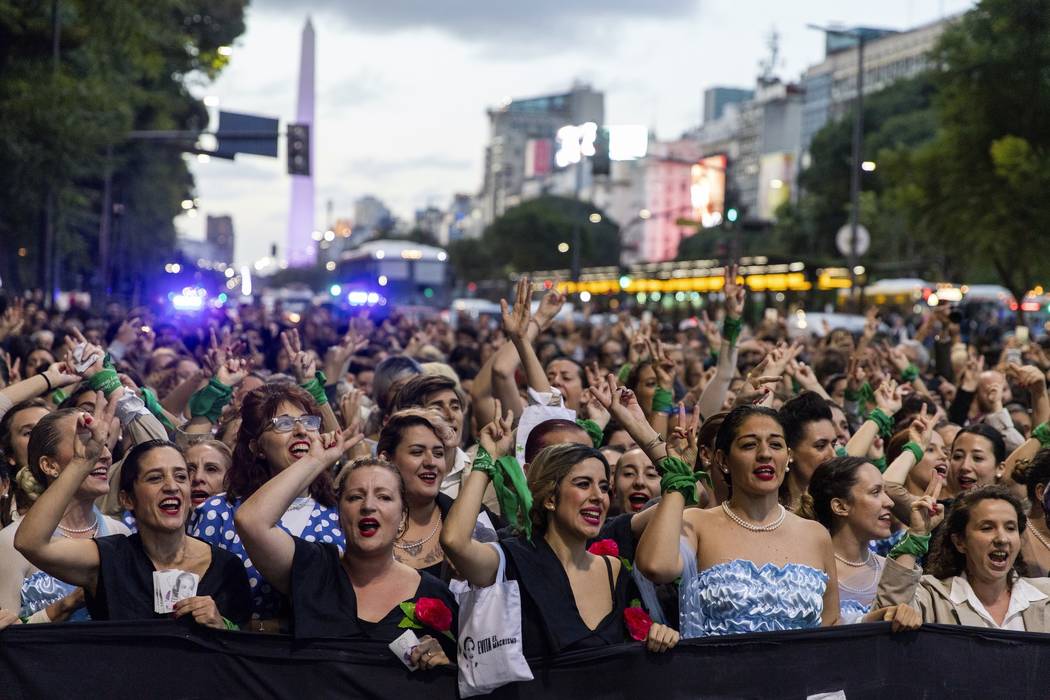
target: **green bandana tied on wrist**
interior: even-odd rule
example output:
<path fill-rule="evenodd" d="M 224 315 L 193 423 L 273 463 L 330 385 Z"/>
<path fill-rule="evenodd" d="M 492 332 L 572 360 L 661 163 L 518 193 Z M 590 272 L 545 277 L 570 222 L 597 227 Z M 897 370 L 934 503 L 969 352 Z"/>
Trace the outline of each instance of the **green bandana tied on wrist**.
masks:
<path fill-rule="evenodd" d="M 328 399 L 325 390 L 325 386 L 327 379 L 323 371 L 317 370 L 314 377 L 304 382 L 299 386 L 311 394 L 318 406 L 322 406 L 328 403 Z"/>
<path fill-rule="evenodd" d="M 1041 447 L 1044 448 L 1050 447 L 1050 424 L 1044 422 L 1035 427 L 1032 431 L 1031 436 L 1039 441 Z"/>
<path fill-rule="evenodd" d="M 881 472 L 879 473 L 884 473 L 888 467 L 886 457 L 880 457 L 878 458 L 874 458 L 869 460 L 873 466 L 874 466 Z"/>
<path fill-rule="evenodd" d="M 674 407 L 672 392 L 662 387 L 657 387 L 654 392 L 652 404 L 652 411 L 655 413 L 670 413 Z"/>
<path fill-rule="evenodd" d="M 491 480 L 503 515 L 516 530 L 524 534 L 527 539 L 532 539 L 532 526 L 530 512 L 532 505 L 532 495 L 521 467 L 513 456 L 504 456 L 494 461 L 492 457 L 479 443 L 471 470 L 487 474 Z"/>
<path fill-rule="evenodd" d="M 922 461 L 924 454 L 923 448 L 917 443 L 913 441 L 908 441 L 903 445 L 902 450 L 908 450 L 914 455 L 916 464 Z"/>
<path fill-rule="evenodd" d="M 193 394 L 188 405 L 191 417 L 204 417 L 212 423 L 218 423 L 223 409 L 232 397 L 233 389 L 223 383 L 213 376 L 206 386 Z"/>
<path fill-rule="evenodd" d="M 622 365 L 617 374 L 618 381 L 622 384 L 626 383 L 627 380 L 634 366 L 629 362 L 627 362 Z"/>
<path fill-rule="evenodd" d="M 909 554 L 917 558 L 924 556 L 928 551 L 931 534 L 917 535 L 909 531 L 903 539 L 891 549 L 887 558 L 895 559 L 904 554 Z"/>
<path fill-rule="evenodd" d="M 902 371 L 901 376 L 902 382 L 907 383 L 913 382 L 919 377 L 920 373 L 919 369 L 914 364 L 910 364 Z"/>
<path fill-rule="evenodd" d="M 733 318 L 726 316 L 723 322 L 723 337 L 728 341 L 731 346 L 735 346 L 742 329 L 742 320 L 738 318 Z"/>
<path fill-rule="evenodd" d="M 114 391 L 122 386 L 120 379 L 116 371 L 110 367 L 105 367 L 96 373 L 88 380 L 88 384 L 91 389 L 95 391 L 102 391 L 107 398 Z"/>
<path fill-rule="evenodd" d="M 595 449 L 600 449 L 604 438 L 603 430 L 593 420 L 587 419 L 577 419 L 576 424 L 587 432 Z"/>
<path fill-rule="evenodd" d="M 50 395 L 50 401 L 57 406 L 61 404 L 69 396 L 60 388 L 54 390 Z"/>
<path fill-rule="evenodd" d="M 142 399 L 146 407 L 168 431 L 174 431 L 175 427 L 167 417 L 162 407 L 154 390 L 148 387 L 141 387 Z"/>
<path fill-rule="evenodd" d="M 687 506 L 697 504 L 696 489 L 696 481 L 701 480 L 710 483 L 709 475 L 703 470 L 694 472 L 692 468 L 680 458 L 669 455 L 658 461 L 656 467 L 662 473 L 661 484 L 661 493 L 678 492 L 683 495 Z"/>
<path fill-rule="evenodd" d="M 894 424 L 893 419 L 880 409 L 875 407 L 868 415 L 867 419 L 873 421 L 878 427 L 880 436 L 886 439 L 892 437 Z"/>

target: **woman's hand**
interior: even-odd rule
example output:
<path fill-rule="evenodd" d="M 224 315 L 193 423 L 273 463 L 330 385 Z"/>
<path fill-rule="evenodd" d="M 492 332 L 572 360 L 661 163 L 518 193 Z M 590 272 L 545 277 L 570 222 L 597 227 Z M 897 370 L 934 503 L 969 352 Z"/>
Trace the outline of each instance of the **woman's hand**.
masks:
<path fill-rule="evenodd" d="M 625 387 L 620 387 L 615 375 L 609 374 L 606 379 L 607 392 L 603 392 L 603 396 L 597 397 L 599 401 L 603 401 L 607 398 L 611 401 L 607 407 L 614 418 L 625 427 L 643 424 L 647 427 L 648 423 L 634 393 Z"/>
<path fill-rule="evenodd" d="M 242 381 L 247 375 L 250 369 L 248 361 L 243 359 L 236 359 L 232 358 L 227 360 L 218 367 L 215 373 L 216 380 L 229 387 L 234 387 Z"/>
<path fill-rule="evenodd" d="M 281 332 L 280 336 L 282 345 L 289 358 L 290 364 L 298 384 L 303 384 L 315 377 L 316 373 L 316 361 L 306 352 L 302 348 L 299 333 L 295 328 L 290 330 Z"/>
<path fill-rule="evenodd" d="M 934 428 L 934 422 L 927 414 L 927 406 L 923 403 L 918 414 L 912 421 L 908 428 L 908 436 L 909 440 L 919 445 L 924 451 L 928 449 L 929 444 Z"/>
<path fill-rule="evenodd" d="M 650 342 L 650 351 L 653 361 L 653 368 L 656 374 L 658 383 L 661 388 L 673 392 L 674 378 L 676 367 L 675 363 L 661 341 L 658 339 Z"/>
<path fill-rule="evenodd" d="M 340 342 L 328 348 L 325 354 L 324 362 L 325 372 L 330 382 L 336 382 L 345 375 L 354 354 L 367 347 L 369 341 L 367 337 L 359 336 L 352 324 L 347 333 Z"/>
<path fill-rule="evenodd" d="M 65 362 L 57 362 L 52 364 L 43 372 L 53 389 L 75 384 L 81 381 L 81 377 L 77 375 L 73 369 Z"/>
<path fill-rule="evenodd" d="M 449 665 L 450 661 L 440 645 L 432 636 L 427 635 L 420 638 L 419 643 L 410 653 L 410 661 L 417 666 L 419 670 L 428 670 L 438 666 Z"/>
<path fill-rule="evenodd" d="M 107 402 L 103 392 L 98 390 L 95 397 L 95 414 L 79 413 L 77 419 L 76 438 L 73 444 L 73 458 L 88 463 L 94 464 L 108 443 L 109 436 L 112 420 L 115 414 L 116 400 Z"/>
<path fill-rule="evenodd" d="M 360 412 L 361 403 L 363 398 L 363 392 L 355 387 L 352 387 L 349 391 L 340 398 L 340 412 L 344 431 L 349 434 L 354 434 L 362 431 L 362 420 Z"/>
<path fill-rule="evenodd" d="M 344 431 L 336 431 L 330 433 L 308 432 L 310 449 L 305 458 L 312 458 L 327 467 L 338 461 L 345 452 L 353 447 L 364 438 L 360 433 L 354 435 L 347 439 Z"/>
<path fill-rule="evenodd" d="M 672 628 L 658 623 L 653 623 L 649 629 L 645 644 L 648 651 L 656 653 L 663 653 L 675 647 L 680 640 L 680 633 Z"/>
<path fill-rule="evenodd" d="M 66 337 L 65 342 L 66 355 L 64 360 L 69 369 L 73 370 L 85 379 L 89 379 L 104 368 L 105 353 L 102 348 L 87 341 L 79 330 L 73 328 Z M 94 360 L 88 364 L 84 364 L 92 359 Z"/>
<path fill-rule="evenodd" d="M 738 269 L 736 264 L 725 266 L 725 274 L 723 291 L 725 298 L 725 308 L 726 316 L 730 318 L 737 319 L 741 318 L 745 302 L 746 292 L 745 287 L 737 283 Z"/>
<path fill-rule="evenodd" d="M 506 299 L 501 299 L 501 305 L 503 328 L 506 334 L 511 337 L 521 339 L 525 338 L 529 324 L 532 320 L 531 307 L 531 281 L 527 276 L 523 276 L 518 280 L 513 308 L 509 307 Z"/>
<path fill-rule="evenodd" d="M 685 406 L 681 401 L 678 406 L 668 445 L 668 452 L 678 457 L 688 464 L 692 465 L 696 463 L 698 452 L 698 435 L 700 427 L 700 419 L 699 412 L 694 410 L 689 418 L 685 418 Z"/>
<path fill-rule="evenodd" d="M 877 407 L 883 411 L 888 416 L 893 416 L 901 409 L 902 403 L 900 388 L 895 380 L 890 379 L 881 383 L 875 393 L 875 399 Z"/>
<path fill-rule="evenodd" d="M 12 611 L 4 609 L 0 609 L 0 630 L 14 624 L 22 624 L 18 614 Z"/>
<path fill-rule="evenodd" d="M 912 502 L 908 530 L 917 535 L 924 536 L 929 534 L 944 520 L 944 507 L 937 502 L 943 485 L 943 479 L 934 472 L 923 495 Z"/>
<path fill-rule="evenodd" d="M 505 416 L 501 416 L 502 410 L 500 399 L 493 399 L 494 404 L 493 421 L 484 426 L 479 434 L 479 444 L 495 459 L 510 454 L 513 446 L 513 412 L 508 410 Z"/>
<path fill-rule="evenodd" d="M 225 623 L 212 597 L 208 596 L 194 596 L 174 602 L 173 609 L 174 618 L 178 619 L 187 615 L 191 615 L 194 621 L 200 625 L 217 629 L 225 629 Z"/>
<path fill-rule="evenodd" d="M 906 603 L 892 606 L 877 608 L 869 612 L 862 618 L 861 622 L 892 622 L 891 632 L 910 631 L 918 629 L 922 624 L 922 618 L 919 612 Z"/>
<path fill-rule="evenodd" d="M 566 301 L 566 295 L 559 292 L 556 283 L 541 299 L 539 306 L 534 316 L 534 320 L 537 322 L 539 329 L 543 330 L 549 327 L 563 307 Z M 531 299 L 531 288 L 530 291 L 529 289 Z"/>

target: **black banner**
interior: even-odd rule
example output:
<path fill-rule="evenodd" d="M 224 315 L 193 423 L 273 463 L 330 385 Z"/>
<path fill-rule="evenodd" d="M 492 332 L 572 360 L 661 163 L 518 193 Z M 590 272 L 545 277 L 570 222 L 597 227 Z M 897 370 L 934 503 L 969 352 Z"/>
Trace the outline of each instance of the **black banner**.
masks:
<path fill-rule="evenodd" d="M 783 633 L 744 635 L 687 641 L 668 654 L 652 655 L 637 643 L 566 655 L 551 663 L 533 663 L 535 681 L 501 688 L 491 698 L 641 698 L 652 700 L 679 698 L 805 698 L 816 693 L 843 691 L 847 700 L 924 698 L 983 699 L 1050 698 L 1050 635 L 1007 632 L 937 625 L 909 633 L 891 635 L 887 623 Z M 289 698 L 300 700 L 331 698 L 383 698 L 387 700 L 457 698 L 455 670 L 408 673 L 383 644 L 350 645 L 338 641 L 298 642 L 286 637 L 214 631 L 180 623 L 158 621 L 16 626 L 0 633 L 0 698 L 7 700 L 74 697 L 83 699 L 198 698 Z"/>

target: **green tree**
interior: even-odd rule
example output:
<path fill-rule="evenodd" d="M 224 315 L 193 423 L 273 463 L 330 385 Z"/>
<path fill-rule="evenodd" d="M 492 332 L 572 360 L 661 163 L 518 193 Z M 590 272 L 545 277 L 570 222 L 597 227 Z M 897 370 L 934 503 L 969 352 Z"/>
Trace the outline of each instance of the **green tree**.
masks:
<path fill-rule="evenodd" d="M 943 34 L 935 54 L 937 97 L 938 135 L 934 141 L 912 153 L 899 153 L 896 168 L 907 216 L 917 232 L 942 252 L 943 273 L 973 281 L 993 275 L 1020 300 L 1025 291 L 1050 277 L 1050 258 L 1030 248 L 1039 245 L 1050 224 L 1050 207 L 1045 196 L 1050 175 L 1050 45 L 1050 0 L 983 0 Z"/>

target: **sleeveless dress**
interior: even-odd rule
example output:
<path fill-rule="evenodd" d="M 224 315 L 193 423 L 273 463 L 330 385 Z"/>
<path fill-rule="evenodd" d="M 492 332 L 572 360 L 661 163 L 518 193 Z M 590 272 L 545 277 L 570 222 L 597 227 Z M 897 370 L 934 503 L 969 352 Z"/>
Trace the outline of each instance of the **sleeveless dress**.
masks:
<path fill-rule="evenodd" d="M 840 618 L 843 624 L 859 623 L 861 618 L 871 610 L 877 594 L 878 586 L 885 560 L 881 557 L 872 553 L 871 558 L 873 566 L 863 566 L 852 577 L 839 577 Z"/>
<path fill-rule="evenodd" d="M 683 638 L 814 628 L 820 627 L 824 593 L 829 579 L 825 572 L 806 565 L 791 563 L 781 566 L 769 563 L 759 567 L 749 560 L 734 560 L 716 565 L 697 573 L 696 554 L 682 542 L 683 575 L 680 590 L 680 631 Z"/>

